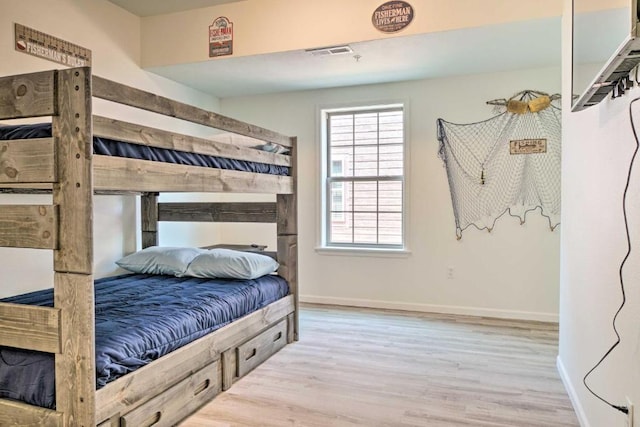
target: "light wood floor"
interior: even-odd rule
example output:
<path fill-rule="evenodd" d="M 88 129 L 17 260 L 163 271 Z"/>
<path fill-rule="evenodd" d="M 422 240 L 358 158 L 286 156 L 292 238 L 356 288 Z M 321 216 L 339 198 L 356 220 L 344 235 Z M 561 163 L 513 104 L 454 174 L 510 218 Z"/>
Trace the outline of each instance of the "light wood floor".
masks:
<path fill-rule="evenodd" d="M 222 426 L 303 426 L 307 427 L 350 426 L 483 426 L 518 427 L 533 426 L 550 427 L 579 425 L 555 367 L 557 351 L 557 326 L 543 323 L 506 321 L 476 318 L 316 306 L 304 306 L 301 311 L 301 340 L 286 347 L 184 422 L 181 427 Z"/>

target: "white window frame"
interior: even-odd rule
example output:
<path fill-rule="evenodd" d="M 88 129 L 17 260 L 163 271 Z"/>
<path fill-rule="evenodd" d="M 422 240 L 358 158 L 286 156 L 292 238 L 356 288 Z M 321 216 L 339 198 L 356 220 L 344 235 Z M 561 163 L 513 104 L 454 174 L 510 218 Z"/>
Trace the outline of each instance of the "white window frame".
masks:
<path fill-rule="evenodd" d="M 407 201 L 408 187 L 407 183 L 409 151 L 408 147 L 408 108 L 404 102 L 395 102 L 393 103 L 363 103 L 356 106 L 332 107 L 319 108 L 320 124 L 319 122 L 321 144 L 320 145 L 321 172 L 320 183 L 320 202 L 321 208 L 318 252 L 322 253 L 333 254 L 346 252 L 365 255 L 374 254 L 402 254 L 409 253 L 407 249 Z M 328 177 L 328 171 L 331 166 L 329 156 L 328 118 L 330 114 L 344 112 L 359 112 L 387 110 L 390 109 L 401 109 L 403 114 L 403 172 L 401 180 L 402 186 L 402 209 L 401 216 L 402 220 L 401 235 L 402 242 L 398 244 L 342 243 L 333 243 L 329 242 L 330 199 L 331 195 Z M 379 181 L 385 181 L 382 175 Z"/>

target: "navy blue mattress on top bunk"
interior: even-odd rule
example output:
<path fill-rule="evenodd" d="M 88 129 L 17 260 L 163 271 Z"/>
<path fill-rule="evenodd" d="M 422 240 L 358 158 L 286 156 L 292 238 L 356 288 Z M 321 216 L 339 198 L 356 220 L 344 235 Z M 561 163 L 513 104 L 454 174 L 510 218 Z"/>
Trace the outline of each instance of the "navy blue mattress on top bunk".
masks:
<path fill-rule="evenodd" d="M 94 154 L 170 163 L 241 171 L 285 176 L 289 175 L 289 168 L 285 166 L 274 165 L 265 163 L 247 161 L 160 148 L 141 145 L 94 136 L 93 141 L 93 148 Z M 0 140 L 10 140 L 40 138 L 47 138 L 52 136 L 51 123 L 41 123 L 37 124 L 0 126 Z"/>
<path fill-rule="evenodd" d="M 208 279 L 159 275 L 129 274 L 97 280 L 95 284 L 95 317 L 97 389 L 118 378 L 143 366 L 168 353 L 226 325 L 287 295 L 289 290 L 287 282 L 279 276 L 268 275 L 252 280 L 222 279 Z M 54 358 L 52 354 L 5 347 L 0 347 L 0 398 L 7 398 L 55 410 Z M 53 307 L 53 289 L 48 289 L 0 300 L 4 302 Z"/>

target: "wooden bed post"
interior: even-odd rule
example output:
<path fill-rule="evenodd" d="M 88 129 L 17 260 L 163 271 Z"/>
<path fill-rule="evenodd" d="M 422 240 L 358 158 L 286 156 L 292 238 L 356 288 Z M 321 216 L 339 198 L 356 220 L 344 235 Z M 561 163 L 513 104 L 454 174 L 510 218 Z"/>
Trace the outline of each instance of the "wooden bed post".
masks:
<path fill-rule="evenodd" d="M 144 193 L 141 197 L 141 215 L 142 249 L 152 246 L 158 245 L 158 193 Z"/>
<path fill-rule="evenodd" d="M 57 71 L 57 115 L 53 116 L 52 130 L 55 142 L 57 182 L 53 186 L 53 202 L 59 213 L 59 233 L 58 246 L 54 253 L 54 306 L 61 310 L 61 352 L 55 355 L 56 409 L 64 414 L 63 426 L 95 426 L 95 389 L 96 385 L 93 262 L 93 192 L 91 163 L 92 143 L 91 74 L 90 67 Z"/>
<path fill-rule="evenodd" d="M 291 293 L 294 297 L 294 301 L 295 311 L 290 322 L 289 334 L 288 341 L 298 340 L 299 320 L 299 300 L 298 277 L 298 237 L 297 212 L 297 138 L 291 137 L 291 175 L 294 179 L 294 187 L 291 194 L 277 194 L 277 257 L 280 264 L 279 274 L 288 281 Z"/>

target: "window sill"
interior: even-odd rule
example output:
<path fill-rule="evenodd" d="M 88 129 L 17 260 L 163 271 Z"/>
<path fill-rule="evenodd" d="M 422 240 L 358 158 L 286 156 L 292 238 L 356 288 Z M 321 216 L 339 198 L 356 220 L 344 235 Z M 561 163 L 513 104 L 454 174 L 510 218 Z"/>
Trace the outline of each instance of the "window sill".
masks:
<path fill-rule="evenodd" d="M 361 248 L 339 247 L 331 247 L 323 246 L 321 247 L 316 247 L 315 250 L 319 255 L 340 256 L 351 256 L 374 257 L 404 258 L 408 258 L 411 254 L 411 251 L 404 249 L 389 249 L 385 248 L 381 249 L 375 248 Z"/>

